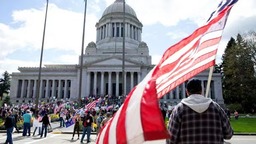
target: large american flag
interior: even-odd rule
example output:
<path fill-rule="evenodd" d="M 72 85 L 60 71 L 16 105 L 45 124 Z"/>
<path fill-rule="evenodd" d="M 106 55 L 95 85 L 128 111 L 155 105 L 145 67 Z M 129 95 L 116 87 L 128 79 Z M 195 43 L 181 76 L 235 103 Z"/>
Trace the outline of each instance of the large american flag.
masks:
<path fill-rule="evenodd" d="M 205 25 L 199 28 L 193 33 L 176 44 L 167 49 L 160 61 L 136 87 L 134 87 L 127 97 L 124 103 L 119 109 L 111 120 L 104 127 L 99 134 L 97 141 L 98 144 L 139 144 L 147 141 L 171 138 L 167 130 L 159 108 L 158 99 L 162 97 L 177 86 L 182 83 L 206 69 L 214 65 L 218 46 L 221 39 L 222 33 L 226 23 L 228 15 L 232 7 L 238 0 L 224 0 L 219 5 L 216 11 L 213 12 Z"/>

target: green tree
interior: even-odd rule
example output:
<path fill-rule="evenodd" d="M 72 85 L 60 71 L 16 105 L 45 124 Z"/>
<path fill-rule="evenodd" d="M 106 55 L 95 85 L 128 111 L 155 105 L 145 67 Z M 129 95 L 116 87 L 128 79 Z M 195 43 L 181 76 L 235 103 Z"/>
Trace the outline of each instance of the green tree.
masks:
<path fill-rule="evenodd" d="M 5 92 L 8 96 L 10 89 L 10 78 L 11 78 L 9 73 L 6 71 L 5 71 L 2 76 L 4 77 L 2 78 L 0 78 L 0 98 L 2 101 L 3 95 Z"/>
<path fill-rule="evenodd" d="M 251 31 L 249 32 L 244 34 L 245 39 L 249 48 L 250 48 L 252 55 L 252 59 L 254 63 L 254 66 L 256 66 L 256 33 L 255 31 Z"/>
<path fill-rule="evenodd" d="M 223 95 L 226 103 L 229 104 L 238 100 L 237 96 L 235 95 L 234 95 L 236 90 L 234 86 L 235 82 L 236 72 L 236 54 L 237 48 L 236 43 L 234 38 L 232 37 L 229 41 L 227 45 L 224 53 L 222 57 L 222 61 L 223 79 Z"/>
<path fill-rule="evenodd" d="M 233 38 L 231 38 L 227 45 L 225 52 L 225 53 L 222 58 L 223 62 L 222 64 L 223 72 L 223 90 L 224 98 L 227 104 L 229 104 L 240 103 L 245 111 L 247 112 L 251 110 L 253 106 L 252 100 L 255 93 L 255 75 L 254 66 L 251 49 L 250 48 L 247 43 L 244 39 L 240 34 L 238 34 L 236 40 Z"/>

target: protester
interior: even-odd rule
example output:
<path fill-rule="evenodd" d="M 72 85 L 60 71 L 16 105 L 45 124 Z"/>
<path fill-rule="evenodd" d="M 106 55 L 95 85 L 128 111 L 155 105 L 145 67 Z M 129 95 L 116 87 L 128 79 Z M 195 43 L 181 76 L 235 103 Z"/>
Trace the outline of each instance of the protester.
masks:
<path fill-rule="evenodd" d="M 12 116 L 10 111 L 7 111 L 6 116 L 5 123 L 4 124 L 7 131 L 6 130 L 7 136 L 5 144 L 10 143 L 8 144 L 13 144 L 12 135 L 13 130 L 14 126 L 14 121 L 15 121 L 13 116 Z"/>
<path fill-rule="evenodd" d="M 23 125 L 23 136 L 27 136 L 27 132 L 29 137 L 30 136 L 31 124 L 30 124 L 32 120 L 32 117 L 29 110 L 28 109 L 24 115 L 23 113 L 23 122 L 24 120 Z"/>
<path fill-rule="evenodd" d="M 17 132 L 18 134 L 19 132 L 19 128 L 17 127 L 17 123 L 19 120 L 18 121 L 19 114 L 18 116 L 18 112 L 14 107 L 13 112 L 12 114 L 14 118 L 14 126 Z"/>
<path fill-rule="evenodd" d="M 42 134 L 41 133 L 41 127 L 39 121 L 39 116 L 37 115 L 35 115 L 35 117 L 33 121 L 33 125 L 34 129 L 33 135 L 34 137 L 37 130 L 38 128 L 38 135 Z"/>
<path fill-rule="evenodd" d="M 76 139 L 80 139 L 79 138 L 80 124 L 79 126 L 80 118 L 79 113 L 76 113 L 74 117 L 73 118 L 74 123 L 75 122 L 73 131 L 72 140 L 74 139 L 75 133 L 76 132 L 77 132 L 78 138 Z"/>
<path fill-rule="evenodd" d="M 98 113 L 98 115 L 96 119 L 96 123 L 97 127 L 96 131 L 97 133 L 98 134 L 101 128 L 101 124 L 104 118 L 105 117 L 101 114 L 103 113 Z"/>
<path fill-rule="evenodd" d="M 87 135 L 87 143 L 90 143 L 90 137 L 92 129 L 93 119 L 94 118 L 90 115 L 90 111 L 86 111 L 85 114 L 83 121 L 83 132 L 81 140 L 81 142 L 82 144 L 85 136 L 86 133 Z"/>
<path fill-rule="evenodd" d="M 65 120 L 66 118 L 65 109 L 62 108 L 59 114 L 60 127 L 65 127 Z"/>
<path fill-rule="evenodd" d="M 239 114 L 235 109 L 234 116 L 236 120 L 238 120 Z"/>
<path fill-rule="evenodd" d="M 48 136 L 47 135 L 48 126 L 51 126 L 49 120 L 48 114 L 46 112 L 42 119 L 41 122 L 42 120 L 42 127 L 41 136 L 40 137 L 42 138 L 44 132 L 44 137 Z"/>
<path fill-rule="evenodd" d="M 219 144 L 224 143 L 224 139 L 229 139 L 232 137 L 233 133 L 229 120 L 225 112 L 217 103 L 213 101 L 209 98 L 204 97 L 202 94 L 202 90 L 201 81 L 196 79 L 188 81 L 187 85 L 186 90 L 188 97 L 182 100 L 174 109 L 171 115 L 169 122 L 168 129 L 170 132 L 171 138 L 167 140 L 167 144 L 187 143 L 192 144 L 205 144 L 214 143 Z"/>
<path fill-rule="evenodd" d="M 109 112 L 107 112 L 106 116 L 103 120 L 101 124 L 101 128 L 104 127 L 111 117 L 111 113 Z"/>

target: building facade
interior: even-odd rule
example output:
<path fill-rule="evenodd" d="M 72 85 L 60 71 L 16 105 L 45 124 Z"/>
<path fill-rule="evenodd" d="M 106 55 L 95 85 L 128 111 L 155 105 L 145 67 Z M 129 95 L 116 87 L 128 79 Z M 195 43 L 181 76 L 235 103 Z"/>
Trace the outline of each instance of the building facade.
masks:
<path fill-rule="evenodd" d="M 83 55 L 82 72 L 82 86 L 81 97 L 85 97 L 91 95 L 105 95 L 120 96 L 124 92 L 125 95 L 144 78 L 153 67 L 149 53 L 149 49 L 146 43 L 142 41 L 141 37 L 142 33 L 142 24 L 137 17 L 135 12 L 129 5 L 125 4 L 125 17 L 123 13 L 123 0 L 116 0 L 114 3 L 106 8 L 101 18 L 96 24 L 96 42 L 90 42 L 87 46 Z M 80 55 L 78 64 L 70 65 L 46 65 L 42 68 L 39 95 L 39 100 L 44 101 L 50 101 L 53 99 L 64 99 L 77 100 L 79 91 L 80 67 L 81 56 Z M 39 67 L 18 67 L 19 72 L 12 73 L 11 88 L 10 95 L 13 103 L 30 102 L 34 102 L 36 98 L 36 89 Z M 210 93 L 210 97 L 217 101 L 218 103 L 223 104 L 221 76 L 222 75 L 214 73 L 211 83 Z M 186 96 L 185 91 L 185 82 L 164 96 L 161 100 L 165 102 L 176 103 Z M 199 78 L 202 81 L 202 85 L 205 89 L 208 77 L 208 73 L 206 70 L 195 77 Z M 123 37 L 125 37 L 125 52 L 124 61 L 123 60 Z M 122 67 L 124 62 L 125 65 L 124 71 Z M 124 73 L 124 80 L 123 77 L 123 71 Z"/>

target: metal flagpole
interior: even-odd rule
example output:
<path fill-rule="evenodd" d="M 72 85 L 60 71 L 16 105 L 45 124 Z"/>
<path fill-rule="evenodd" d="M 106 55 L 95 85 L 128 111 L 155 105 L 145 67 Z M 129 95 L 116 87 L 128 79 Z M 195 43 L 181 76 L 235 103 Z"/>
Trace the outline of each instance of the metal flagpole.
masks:
<path fill-rule="evenodd" d="M 80 58 L 80 70 L 79 85 L 79 91 L 78 98 L 79 106 L 83 105 L 82 104 L 82 100 L 81 97 L 82 93 L 81 95 L 82 85 L 82 80 L 83 64 L 83 59 L 84 45 L 85 31 L 86 15 L 87 4 L 87 0 L 83 1 L 85 2 L 84 11 L 84 19 L 83 26 L 82 41 L 81 55 Z"/>
<path fill-rule="evenodd" d="M 39 90 L 41 82 L 41 78 L 42 62 L 43 54 L 44 44 L 45 34 L 46 26 L 47 18 L 48 8 L 48 4 L 49 0 L 45 0 L 47 1 L 46 7 L 45 18 L 44 25 L 43 36 L 42 40 L 41 53 L 40 60 L 39 71 L 37 84 L 36 91 L 36 98 L 35 105 L 36 103 L 35 108 L 35 113 L 37 113 L 38 107 L 39 98 L 39 94 L 40 90 Z"/>
<path fill-rule="evenodd" d="M 212 77 L 213 71 L 214 66 L 213 65 L 210 69 L 208 78 L 206 92 L 205 97 L 209 97 L 209 93 L 211 81 Z"/>
<path fill-rule="evenodd" d="M 122 95 L 124 98 L 126 94 L 125 89 L 125 81 L 124 83 L 125 77 L 125 0 L 123 0 L 123 42 L 122 57 L 122 84 L 123 82 L 122 87 Z"/>

